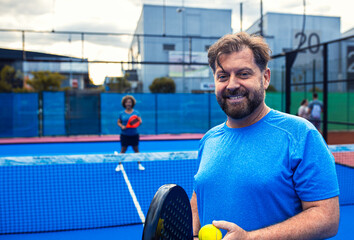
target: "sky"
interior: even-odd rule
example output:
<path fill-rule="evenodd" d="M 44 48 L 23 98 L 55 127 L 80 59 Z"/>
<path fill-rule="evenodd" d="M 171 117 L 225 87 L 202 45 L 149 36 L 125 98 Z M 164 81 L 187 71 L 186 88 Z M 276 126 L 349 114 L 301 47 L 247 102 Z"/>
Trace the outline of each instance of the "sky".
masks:
<path fill-rule="evenodd" d="M 135 0 L 29 0 L 0 0 L 0 29 L 48 31 L 104 32 L 115 33 L 124 33 L 133 34 L 140 16 L 143 4 L 192 7 L 226 9 L 232 9 L 232 27 L 234 32 L 240 31 L 240 3 L 243 2 L 243 19 L 242 27 L 244 31 L 260 17 L 260 0 Z M 30 33 L 25 35 L 25 49 L 29 51 L 35 51 L 86 58 L 91 61 L 95 60 L 106 61 L 127 61 L 131 37 L 127 36 L 121 37 L 113 36 L 107 37 L 85 36 L 84 46 L 82 46 L 81 35 L 45 34 L 38 34 Z M 302 14 L 315 15 L 341 17 L 341 33 L 354 27 L 353 15 L 354 1 L 344 0 L 263 0 L 263 13 L 272 12 Z M 121 64 L 90 64 L 89 69 L 92 80 L 97 84 L 102 84 L 105 76 L 121 76 Z M 0 31 L 0 48 L 22 49 L 22 37 L 21 32 L 8 32 Z"/>

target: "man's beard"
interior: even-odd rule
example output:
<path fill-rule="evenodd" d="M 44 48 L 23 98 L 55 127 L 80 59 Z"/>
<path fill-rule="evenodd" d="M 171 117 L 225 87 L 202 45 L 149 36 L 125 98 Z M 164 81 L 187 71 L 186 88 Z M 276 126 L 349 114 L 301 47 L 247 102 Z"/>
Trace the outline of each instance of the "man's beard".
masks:
<path fill-rule="evenodd" d="M 217 101 L 222 109 L 226 114 L 228 116 L 232 118 L 233 119 L 242 119 L 248 116 L 254 112 L 260 105 L 264 100 L 264 94 L 265 96 L 263 83 L 261 82 L 261 87 L 252 93 L 251 93 L 247 90 L 244 88 L 240 88 L 233 91 L 227 91 L 223 93 L 221 97 L 217 97 Z M 243 95 L 246 99 L 247 100 L 239 103 L 231 104 L 227 103 L 227 96 L 231 96 L 239 95 Z"/>

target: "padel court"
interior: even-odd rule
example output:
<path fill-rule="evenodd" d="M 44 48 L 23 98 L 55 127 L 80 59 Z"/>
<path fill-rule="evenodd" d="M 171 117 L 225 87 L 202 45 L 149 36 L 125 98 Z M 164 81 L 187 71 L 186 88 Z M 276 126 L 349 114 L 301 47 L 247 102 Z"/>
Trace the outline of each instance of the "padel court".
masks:
<path fill-rule="evenodd" d="M 0 239 L 43 240 L 52 240 L 137 239 L 141 239 L 143 230 L 143 223 L 151 201 L 158 188 L 167 183 L 174 183 L 183 187 L 190 198 L 193 187 L 193 176 L 197 169 L 196 163 L 198 143 L 197 139 L 141 141 L 141 154 L 130 153 L 123 155 L 113 153 L 120 150 L 117 142 L 93 142 L 18 144 L 0 144 L 0 223 Z M 354 217 L 354 145 L 334 145 L 330 147 L 336 159 L 336 165 L 340 189 L 341 216 L 339 232 L 333 239 L 353 239 L 354 233 L 353 221 Z"/>

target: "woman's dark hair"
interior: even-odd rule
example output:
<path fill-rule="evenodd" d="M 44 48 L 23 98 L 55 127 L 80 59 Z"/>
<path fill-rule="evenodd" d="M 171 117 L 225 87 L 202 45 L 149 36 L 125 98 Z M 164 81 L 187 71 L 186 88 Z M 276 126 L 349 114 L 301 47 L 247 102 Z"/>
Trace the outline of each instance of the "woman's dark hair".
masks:
<path fill-rule="evenodd" d="M 132 102 L 132 108 L 135 106 L 136 102 L 135 98 L 134 97 L 130 95 L 127 95 L 123 97 L 121 102 L 123 107 L 126 108 L 126 107 L 125 105 L 127 100 L 130 99 Z"/>

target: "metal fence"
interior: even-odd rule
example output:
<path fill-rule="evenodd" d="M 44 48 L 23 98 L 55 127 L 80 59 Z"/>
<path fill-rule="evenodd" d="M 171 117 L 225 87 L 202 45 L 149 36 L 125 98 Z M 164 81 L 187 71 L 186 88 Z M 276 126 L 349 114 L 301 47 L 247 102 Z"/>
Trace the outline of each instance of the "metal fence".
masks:
<path fill-rule="evenodd" d="M 281 54 L 273 57 L 273 62 L 275 62 L 275 68 L 285 69 L 284 94 L 285 92 L 285 112 L 293 114 L 296 114 L 301 101 L 304 99 L 312 100 L 312 93 L 316 92 L 323 103 L 322 126 L 323 137 L 327 140 L 328 130 L 350 131 L 354 129 L 354 36 L 350 36 L 345 38 L 310 46 Z"/>
<path fill-rule="evenodd" d="M 302 99 L 311 100 L 313 92 L 317 92 L 324 105 L 324 109 L 322 117 L 322 130 L 325 140 L 329 131 L 352 131 L 354 127 L 354 35 L 345 38 L 319 44 L 273 56 L 269 64 L 271 71 L 271 83 L 275 88 L 276 92 L 267 92 L 266 101 L 269 107 L 295 115 Z M 119 134 L 119 129 L 116 124 L 117 113 L 121 110 L 120 99 L 124 94 L 109 92 L 65 91 L 67 92 L 47 92 L 27 94 L 0 94 L 0 137 L 45 136 L 101 134 Z M 138 101 L 136 108 L 140 111 L 144 119 L 144 123 L 139 130 L 144 134 L 179 133 L 204 133 L 211 127 L 224 121 L 225 116 L 218 106 L 213 94 L 193 94 L 189 93 L 163 94 L 134 93 Z M 97 65 L 110 64 L 116 67 L 128 69 L 132 67 L 147 67 L 159 68 L 156 72 L 164 76 L 170 72 L 172 65 L 182 67 L 182 74 L 186 68 L 202 68 L 207 67 L 207 62 L 192 61 L 193 51 L 206 51 L 205 46 L 211 44 L 216 38 L 201 39 L 203 50 L 196 46 L 196 39 L 183 36 L 176 36 L 176 48 L 184 41 L 187 45 L 187 58 L 182 58 L 182 62 L 169 62 L 169 55 L 165 53 L 165 58 L 158 62 L 140 62 L 138 57 L 135 62 L 116 62 L 110 59 L 103 61 L 88 61 L 85 57 L 85 53 L 89 48 L 89 41 L 95 33 L 58 32 L 54 33 L 40 32 L 28 32 L 25 42 L 24 32 L 15 32 L 19 37 L 23 34 L 23 53 L 31 49 L 31 43 L 38 41 L 38 33 L 42 36 L 62 36 L 62 43 L 67 42 L 66 53 L 70 53 L 72 48 L 81 50 L 73 53 L 79 60 L 83 59 L 89 69 Z M 188 78 L 186 73 L 175 78 L 176 84 L 189 85 L 191 89 L 198 89 L 203 81 L 212 81 L 212 75 L 209 69 L 209 75 L 203 72 L 202 77 L 194 77 Z M 100 39 L 111 38 L 117 38 L 121 41 L 126 37 L 142 39 L 158 38 L 158 36 L 113 35 L 103 34 Z M 37 66 L 52 66 L 49 59 L 37 59 Z M 68 76 L 75 76 L 75 69 L 65 66 Z M 58 59 L 57 63 L 68 64 L 72 59 Z M 61 64 L 55 66 L 61 69 Z M 32 59 L 24 58 L 28 62 Z M 57 42 L 57 37 L 52 40 Z M 11 34 L 6 32 L 2 34 Z"/>

